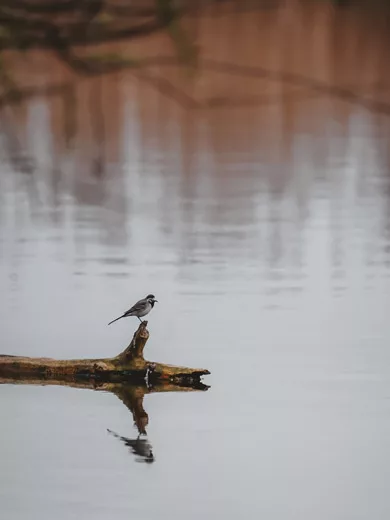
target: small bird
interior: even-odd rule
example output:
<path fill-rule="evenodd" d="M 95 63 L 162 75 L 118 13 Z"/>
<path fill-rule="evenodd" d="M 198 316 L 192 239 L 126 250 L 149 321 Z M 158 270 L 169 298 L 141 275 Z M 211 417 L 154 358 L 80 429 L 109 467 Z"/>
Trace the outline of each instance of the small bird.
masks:
<path fill-rule="evenodd" d="M 121 316 L 111 321 L 108 325 L 112 324 L 122 318 L 133 316 L 136 316 L 142 322 L 140 318 L 148 314 L 153 308 L 155 303 L 158 302 L 153 294 L 149 294 L 145 298 L 140 300 L 133 306 Z"/>

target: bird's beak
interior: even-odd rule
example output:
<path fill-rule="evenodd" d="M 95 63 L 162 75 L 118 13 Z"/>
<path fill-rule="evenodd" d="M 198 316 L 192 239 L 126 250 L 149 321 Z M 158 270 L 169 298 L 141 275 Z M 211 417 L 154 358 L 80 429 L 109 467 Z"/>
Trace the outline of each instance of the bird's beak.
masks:
<path fill-rule="evenodd" d="M 158 302 L 159 301 L 155 299 L 154 302 Z"/>

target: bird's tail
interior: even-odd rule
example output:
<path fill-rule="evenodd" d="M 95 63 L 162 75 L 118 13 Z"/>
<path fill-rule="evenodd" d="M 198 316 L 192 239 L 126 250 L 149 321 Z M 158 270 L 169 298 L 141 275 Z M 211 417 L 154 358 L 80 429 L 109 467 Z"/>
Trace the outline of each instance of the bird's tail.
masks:
<path fill-rule="evenodd" d="M 124 317 L 122 316 L 121 316 L 117 318 L 108 323 L 108 325 L 109 325 L 117 321 L 122 318 Z"/>

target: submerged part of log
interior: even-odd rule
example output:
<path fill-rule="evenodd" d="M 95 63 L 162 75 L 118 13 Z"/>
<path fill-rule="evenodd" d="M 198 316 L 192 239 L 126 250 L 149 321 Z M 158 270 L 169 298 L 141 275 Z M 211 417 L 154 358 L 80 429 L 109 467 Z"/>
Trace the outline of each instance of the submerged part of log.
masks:
<path fill-rule="evenodd" d="M 58 360 L 47 358 L 34 358 L 14 356 L 0 355 L 0 377 L 11 377 L 17 379 L 25 377 L 49 380 L 64 381 L 68 379 L 91 379 L 103 381 L 122 381 L 145 382 L 150 385 L 163 381 L 183 385 L 197 385 L 200 381 L 201 376 L 209 374 L 209 370 L 175 366 L 160 363 L 150 362 L 144 359 L 143 352 L 146 343 L 149 337 L 146 320 L 140 324 L 130 344 L 124 351 L 114 358 L 67 360 Z"/>

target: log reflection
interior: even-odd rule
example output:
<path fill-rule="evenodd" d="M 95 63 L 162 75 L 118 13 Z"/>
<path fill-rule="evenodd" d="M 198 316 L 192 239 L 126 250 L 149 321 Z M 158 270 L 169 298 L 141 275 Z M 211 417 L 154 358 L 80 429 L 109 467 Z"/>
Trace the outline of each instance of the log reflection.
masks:
<path fill-rule="evenodd" d="M 133 416 L 134 424 L 138 431 L 138 436 L 135 438 L 127 438 L 109 429 L 107 431 L 112 435 L 124 443 L 136 457 L 136 462 L 145 462 L 150 463 L 155 461 L 151 445 L 147 438 L 141 437 L 147 435 L 146 427 L 149 422 L 149 417 L 143 406 L 143 403 L 146 387 L 123 385 L 122 388 L 117 388 L 115 392 L 114 392 L 117 396 L 131 412 Z"/>
<path fill-rule="evenodd" d="M 146 428 L 149 423 L 149 417 L 144 408 L 144 396 L 156 392 L 199 391 L 205 391 L 210 387 L 201 383 L 191 386 L 183 386 L 171 384 L 165 384 L 149 387 L 145 385 L 132 385 L 125 383 L 119 383 L 99 382 L 91 380 L 87 381 L 83 381 L 65 377 L 47 380 L 43 378 L 31 377 L 22 378 L 9 376 L 10 377 L 0 377 L 0 384 L 50 385 L 61 386 L 66 386 L 75 388 L 109 392 L 117 396 L 132 414 L 133 420 L 138 432 L 137 437 L 126 437 L 107 428 L 108 433 L 121 441 L 130 449 L 129 451 L 134 455 L 137 462 L 142 462 L 151 463 L 155 461 L 155 457 L 152 445 L 147 437 L 147 432 Z"/>

